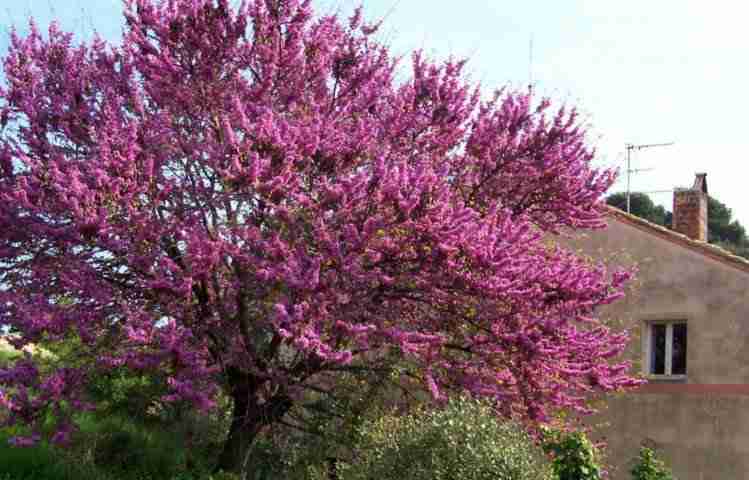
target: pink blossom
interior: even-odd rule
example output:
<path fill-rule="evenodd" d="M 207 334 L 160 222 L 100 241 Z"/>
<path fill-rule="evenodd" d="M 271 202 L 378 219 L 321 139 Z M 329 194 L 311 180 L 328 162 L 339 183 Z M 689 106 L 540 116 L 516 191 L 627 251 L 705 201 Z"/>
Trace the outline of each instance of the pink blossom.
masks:
<path fill-rule="evenodd" d="M 410 60 L 410 75 L 396 74 L 398 60 L 356 13 L 349 22 L 314 15 L 308 0 L 249 0 L 236 10 L 225 0 L 127 0 L 124 43 L 110 46 L 101 40 L 74 46 L 73 36 L 54 27 L 44 36 L 34 27 L 25 38 L 13 33 L 4 65 L 6 87 L 0 91 L 0 111 L 13 126 L 0 132 L 0 324 L 12 326 L 22 346 L 47 338 L 80 337 L 82 363 L 76 370 L 40 371 L 29 358 L 0 371 L 1 401 L 15 423 L 33 424 L 62 404 L 84 409 L 86 385 L 113 368 L 170 372 L 168 401 L 184 400 L 208 409 L 219 387 L 231 395 L 249 391 L 260 422 L 277 422 L 307 388 L 318 390 L 344 368 L 374 366 L 383 355 L 398 351 L 417 370 L 435 399 L 460 390 L 491 399 L 503 413 L 536 422 L 561 408 L 587 412 L 587 395 L 636 385 L 620 356 L 629 337 L 604 326 L 596 316 L 600 307 L 618 299 L 632 272 L 609 272 L 545 241 L 566 228 L 603 228 L 601 196 L 614 181 L 615 172 L 593 167 L 594 151 L 574 109 L 554 109 L 548 100 L 505 88 L 486 101 L 478 86 L 466 80 L 463 60 L 432 61 L 417 51 Z"/>

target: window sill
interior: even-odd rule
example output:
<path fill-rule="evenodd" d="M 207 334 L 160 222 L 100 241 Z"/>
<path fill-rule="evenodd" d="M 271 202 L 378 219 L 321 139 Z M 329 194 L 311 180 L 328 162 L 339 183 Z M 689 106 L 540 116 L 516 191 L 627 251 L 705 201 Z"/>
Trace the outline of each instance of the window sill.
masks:
<path fill-rule="evenodd" d="M 658 375 L 648 374 L 644 377 L 651 383 L 687 383 L 687 375 Z"/>

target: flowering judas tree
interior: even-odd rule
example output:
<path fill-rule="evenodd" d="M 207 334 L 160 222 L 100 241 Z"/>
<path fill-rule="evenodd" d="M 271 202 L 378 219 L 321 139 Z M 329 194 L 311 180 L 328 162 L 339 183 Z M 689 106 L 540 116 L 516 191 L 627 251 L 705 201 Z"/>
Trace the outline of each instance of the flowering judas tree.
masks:
<path fill-rule="evenodd" d="M 0 94 L 3 131 L 0 143 L 0 323 L 12 327 L 15 346 L 77 338 L 79 362 L 49 371 L 25 359 L 0 372 L 1 400 L 10 422 L 34 425 L 51 411 L 61 419 L 53 441 L 66 441 L 71 411 L 88 408 L 85 386 L 97 376 L 114 368 L 168 372 L 170 392 L 162 401 L 187 401 L 207 410 L 220 389 L 233 399 L 233 419 L 219 467 L 239 471 L 254 438 L 265 426 L 282 421 L 311 390 L 323 395 L 341 372 L 374 367 L 382 356 L 396 354 L 413 367 L 436 401 L 452 390 L 494 400 L 498 413 L 539 422 L 558 408 L 585 409 L 585 394 L 617 389 L 634 383 L 617 357 L 627 339 L 596 320 L 596 308 L 619 297 L 628 273 L 607 271 L 543 240 L 565 228 L 603 227 L 601 196 L 614 180 L 613 172 L 592 168 L 593 153 L 574 112 L 534 103 L 528 94 L 500 92 L 488 101 L 463 78 L 463 62 L 434 63 L 415 53 L 405 76 L 386 48 L 372 37 L 377 27 L 362 23 L 358 12 L 344 23 L 335 17 L 314 17 L 308 0 L 254 0 L 232 10 L 227 0 L 129 0 L 125 2 L 126 29 L 121 47 L 97 39 L 81 46 L 53 25 L 44 36 L 33 26 L 27 37 L 14 36 L 4 64 L 6 84 Z"/>

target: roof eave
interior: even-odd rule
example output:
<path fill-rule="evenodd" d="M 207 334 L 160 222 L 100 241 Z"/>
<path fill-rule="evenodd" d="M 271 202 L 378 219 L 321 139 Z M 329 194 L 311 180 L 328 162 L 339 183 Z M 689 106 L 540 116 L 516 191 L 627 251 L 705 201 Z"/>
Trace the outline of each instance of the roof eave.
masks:
<path fill-rule="evenodd" d="M 640 230 L 720 262 L 740 270 L 749 274 L 749 260 L 734 254 L 718 246 L 710 244 L 706 242 L 695 240 L 687 236 L 631 214 L 629 214 L 613 206 L 607 205 L 607 210 L 608 216 L 622 222 L 630 225 Z"/>

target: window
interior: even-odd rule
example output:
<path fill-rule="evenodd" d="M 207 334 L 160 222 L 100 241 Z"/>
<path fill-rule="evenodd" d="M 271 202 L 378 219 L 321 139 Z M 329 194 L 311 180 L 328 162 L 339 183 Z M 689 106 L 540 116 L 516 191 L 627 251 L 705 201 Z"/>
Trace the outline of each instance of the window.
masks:
<path fill-rule="evenodd" d="M 650 323 L 648 328 L 647 373 L 654 376 L 685 376 L 687 367 L 687 323 L 683 322 L 658 322 Z"/>

